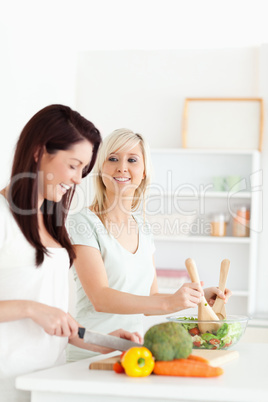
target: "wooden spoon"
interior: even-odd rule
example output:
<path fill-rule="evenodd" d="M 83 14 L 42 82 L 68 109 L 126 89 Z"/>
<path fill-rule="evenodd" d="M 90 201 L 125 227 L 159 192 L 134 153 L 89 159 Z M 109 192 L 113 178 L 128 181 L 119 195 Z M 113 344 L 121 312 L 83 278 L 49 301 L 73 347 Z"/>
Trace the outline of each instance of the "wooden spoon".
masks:
<path fill-rule="evenodd" d="M 228 259 L 224 259 L 221 263 L 220 273 L 219 288 L 224 294 L 228 274 L 229 270 L 230 262 Z M 217 297 L 212 308 L 220 320 L 226 318 L 226 313 L 224 300 L 217 296 Z"/>
<path fill-rule="evenodd" d="M 221 326 L 216 321 L 220 320 L 219 319 L 215 312 L 212 309 L 207 302 L 207 301 L 204 296 L 203 296 L 200 303 L 198 305 L 198 321 L 214 321 L 210 323 L 206 322 L 202 323 L 198 323 L 198 327 L 201 333 L 216 331 Z M 200 281 L 196 265 L 194 260 L 188 258 L 185 262 L 186 267 L 190 277 L 191 281 L 196 283 L 200 283 Z"/>

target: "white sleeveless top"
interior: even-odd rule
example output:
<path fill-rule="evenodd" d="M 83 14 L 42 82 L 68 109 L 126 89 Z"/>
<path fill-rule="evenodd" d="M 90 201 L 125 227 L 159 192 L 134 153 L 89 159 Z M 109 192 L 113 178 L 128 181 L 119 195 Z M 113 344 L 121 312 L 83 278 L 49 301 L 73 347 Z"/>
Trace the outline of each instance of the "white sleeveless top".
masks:
<path fill-rule="evenodd" d="M 35 250 L 28 242 L 20 230 L 10 211 L 7 200 L 0 194 L 0 300 L 32 300 L 68 311 L 68 279 L 69 257 L 65 248 L 47 248 L 51 256 L 45 256 L 43 264 L 37 268 L 35 264 Z M 36 370 L 43 369 L 59 364 L 65 363 L 65 349 L 69 339 L 46 334 L 44 330 L 30 319 L 22 319 L 17 321 L 5 322 L 0 322 L 0 395 L 4 395 L 1 386 L 8 395 L 7 383 L 12 383 L 12 378 L 18 375 Z"/>
<path fill-rule="evenodd" d="M 149 296 L 155 273 L 155 268 L 153 262 L 153 255 L 155 248 L 153 238 L 150 227 L 147 223 L 143 223 L 143 219 L 139 216 L 134 216 L 139 228 L 139 242 L 137 251 L 134 254 L 125 249 L 106 229 L 98 217 L 89 208 L 85 208 L 79 213 L 68 217 L 67 226 L 71 239 L 74 244 L 94 247 L 100 251 L 105 267 L 109 284 L 110 287 L 120 291 L 143 296 Z M 133 332 L 138 331 L 142 336 L 143 332 L 142 314 L 114 314 L 102 312 L 96 312 L 90 300 L 89 300 L 73 267 L 74 278 L 76 283 L 76 320 L 82 325 L 89 329 L 104 333 L 108 333 L 120 328 Z M 71 361 L 91 356 L 93 353 L 83 349 L 79 349 L 71 345 L 68 345 L 67 352 L 67 359 Z"/>

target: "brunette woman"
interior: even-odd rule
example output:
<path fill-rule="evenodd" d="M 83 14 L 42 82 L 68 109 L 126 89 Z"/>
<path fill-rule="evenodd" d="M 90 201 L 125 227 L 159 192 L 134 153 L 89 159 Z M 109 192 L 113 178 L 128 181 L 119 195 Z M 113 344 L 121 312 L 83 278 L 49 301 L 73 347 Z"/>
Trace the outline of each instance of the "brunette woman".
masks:
<path fill-rule="evenodd" d="M 41 110 L 31 118 L 22 131 L 17 144 L 9 185 L 0 193 L 0 389 L 1 401 L 29 400 L 28 393 L 15 391 L 14 380 L 16 375 L 45 368 L 65 362 L 65 350 L 68 340 L 74 345 L 102 352 L 104 349 L 84 344 L 77 336 L 78 324 L 68 313 L 68 270 L 76 256 L 65 228 L 65 221 L 76 186 L 92 170 L 101 140 L 100 132 L 93 124 L 78 113 L 63 105 L 51 105 Z M 119 329 L 113 334 L 137 341 L 139 337 Z"/>

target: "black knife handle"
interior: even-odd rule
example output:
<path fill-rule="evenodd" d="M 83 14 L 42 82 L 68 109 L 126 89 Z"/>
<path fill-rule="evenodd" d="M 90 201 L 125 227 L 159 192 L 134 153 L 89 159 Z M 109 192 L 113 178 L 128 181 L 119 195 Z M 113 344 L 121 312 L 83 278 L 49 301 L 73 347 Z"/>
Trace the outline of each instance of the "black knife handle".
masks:
<path fill-rule="evenodd" d="M 84 336 L 86 329 L 82 327 L 79 327 L 78 330 L 78 334 L 79 338 L 83 339 L 84 337 Z"/>

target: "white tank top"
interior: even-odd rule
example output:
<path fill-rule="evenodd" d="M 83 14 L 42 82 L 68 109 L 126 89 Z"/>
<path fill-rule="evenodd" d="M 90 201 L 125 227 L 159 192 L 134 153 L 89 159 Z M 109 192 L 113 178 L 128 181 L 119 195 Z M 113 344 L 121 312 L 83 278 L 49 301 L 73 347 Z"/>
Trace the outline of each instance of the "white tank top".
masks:
<path fill-rule="evenodd" d="M 0 194 L 0 300 L 32 300 L 68 311 L 68 279 L 69 257 L 65 248 L 48 248 L 50 256 L 45 256 L 43 264 L 38 269 L 35 265 L 35 250 L 28 242 L 20 230 L 9 209 L 7 200 Z M 20 320 L 0 323 L 0 382 L 5 378 L 11 378 L 21 374 L 65 363 L 65 348 L 69 339 L 49 335 L 37 324 L 30 319 L 22 319 Z"/>

